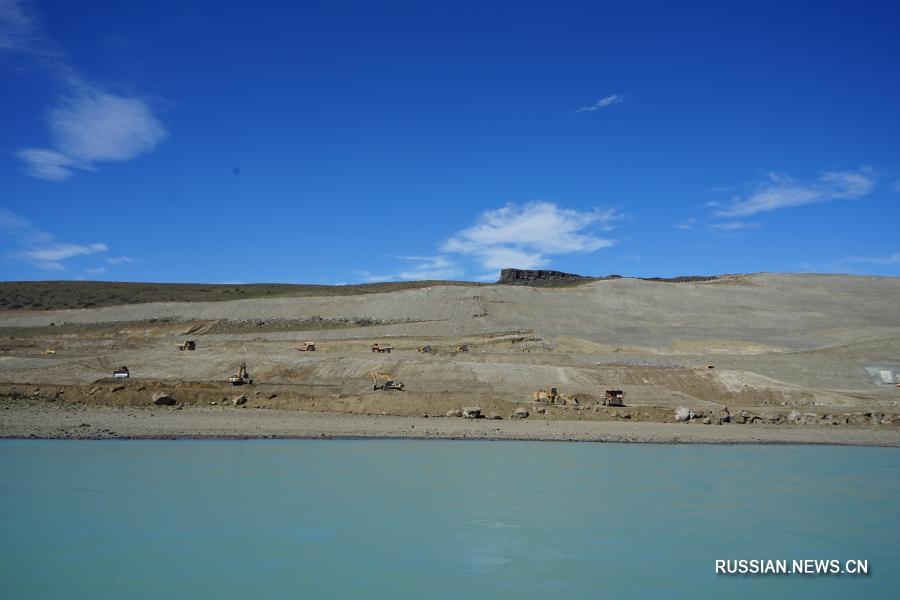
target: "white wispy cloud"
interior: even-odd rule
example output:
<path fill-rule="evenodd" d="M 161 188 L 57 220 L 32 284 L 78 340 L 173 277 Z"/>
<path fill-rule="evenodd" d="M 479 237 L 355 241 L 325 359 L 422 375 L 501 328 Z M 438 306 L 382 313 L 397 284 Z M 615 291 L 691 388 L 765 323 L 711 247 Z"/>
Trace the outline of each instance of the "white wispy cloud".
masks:
<path fill-rule="evenodd" d="M 581 107 L 575 110 L 574 113 L 589 112 L 595 111 L 620 103 L 624 102 L 624 96 L 619 94 L 614 94 L 602 98 L 593 104 L 591 105 Z"/>
<path fill-rule="evenodd" d="M 819 178 L 811 182 L 801 182 L 780 173 L 768 173 L 766 180 L 757 185 L 756 191 L 746 198 L 736 197 L 726 204 L 716 203 L 708 203 L 715 217 L 732 218 L 748 217 L 759 213 L 806 205 L 821 203 L 841 199 L 858 199 L 871 193 L 875 183 L 869 169 L 863 168 L 852 171 L 831 171 L 823 173 Z"/>
<path fill-rule="evenodd" d="M 103 243 L 79 244 L 56 241 L 52 235 L 36 227 L 27 218 L 0 207 L 0 236 L 15 249 L 6 255 L 10 258 L 23 262 L 42 270 L 51 271 L 61 271 L 65 269 L 64 261 L 79 256 L 88 256 L 108 251 L 108 246 Z"/>
<path fill-rule="evenodd" d="M 399 280 L 449 280 L 461 278 L 465 271 L 461 266 L 446 256 L 422 256 L 409 255 L 393 257 L 414 263 L 412 268 L 404 269 L 396 273 L 386 274 L 374 274 L 366 271 L 360 272 L 361 280 L 368 282 Z"/>
<path fill-rule="evenodd" d="M 108 264 L 113 265 L 129 264 L 134 262 L 134 259 L 127 256 L 121 256 L 117 257 L 113 257 L 107 258 L 105 260 Z"/>
<path fill-rule="evenodd" d="M 900 265 L 900 252 L 885 256 L 871 256 L 867 257 L 853 256 L 843 258 L 842 261 L 850 263 L 859 263 L 879 265 Z"/>
<path fill-rule="evenodd" d="M 682 222 L 676 223 L 673 226 L 673 227 L 684 230 L 691 230 L 695 226 L 697 222 L 696 218 L 692 217 Z"/>
<path fill-rule="evenodd" d="M 728 222 L 716 223 L 709 226 L 712 231 L 723 232 L 729 232 L 742 231 L 761 227 L 761 223 L 757 222 L 735 221 L 730 221 Z"/>
<path fill-rule="evenodd" d="M 588 253 L 614 245 L 616 241 L 597 234 L 609 231 L 625 216 L 610 208 L 599 208 L 583 211 L 564 208 L 549 202 L 533 202 L 523 205 L 511 204 L 481 213 L 473 225 L 450 236 L 440 247 L 440 254 L 426 256 L 416 255 L 393 256 L 393 258 L 414 262 L 413 267 L 389 274 L 376 274 L 366 271 L 357 272 L 359 279 L 368 282 L 392 280 L 461 279 L 466 277 L 467 266 L 478 265 L 471 270 L 478 274 L 473 277 L 480 281 L 495 281 L 499 270 L 506 267 L 530 269 L 548 266 L 551 256 L 578 253 Z"/>
<path fill-rule="evenodd" d="M 0 0 L 0 50 L 24 57 L 45 67 L 61 84 L 64 91 L 47 114 L 46 121 L 51 142 L 48 147 L 23 148 L 16 153 L 25 164 L 27 174 L 46 180 L 61 181 L 70 177 L 75 170 L 95 171 L 98 163 L 128 161 L 152 150 L 169 134 L 153 113 L 147 100 L 137 96 L 114 94 L 86 80 L 71 66 L 67 56 L 46 38 L 38 16 L 32 5 L 21 0 Z"/>
<path fill-rule="evenodd" d="M 551 202 L 534 202 L 521 206 L 509 204 L 501 208 L 487 211 L 481 214 L 474 225 L 451 236 L 442 246 L 442 252 L 472 256 L 488 269 L 497 269 L 505 267 L 534 268 L 545 266 L 549 261 L 548 256 L 576 253 L 589 253 L 613 245 L 616 241 L 596 235 L 598 231 L 608 231 L 624 216 L 612 209 L 602 208 L 585 211 L 562 208 Z"/>
<path fill-rule="evenodd" d="M 31 47 L 35 40 L 35 28 L 34 18 L 25 5 L 17 0 L 0 0 L 0 49 L 7 50 L 13 50 Z"/>

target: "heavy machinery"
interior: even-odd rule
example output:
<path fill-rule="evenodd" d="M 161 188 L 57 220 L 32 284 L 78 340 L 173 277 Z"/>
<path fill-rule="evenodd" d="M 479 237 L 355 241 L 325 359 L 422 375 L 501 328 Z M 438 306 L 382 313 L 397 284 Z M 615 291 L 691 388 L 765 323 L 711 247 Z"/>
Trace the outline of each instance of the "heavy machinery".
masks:
<path fill-rule="evenodd" d="M 177 345 L 178 350 L 183 351 L 187 350 L 188 351 L 192 351 L 196 349 L 196 342 L 193 340 L 188 340 L 183 343 Z"/>
<path fill-rule="evenodd" d="M 130 378 L 130 372 L 127 366 L 121 366 L 113 372 L 113 378 Z"/>
<path fill-rule="evenodd" d="M 544 404 L 567 405 L 579 405 L 579 402 L 576 397 L 571 395 L 560 393 L 556 387 L 551 387 L 549 392 L 543 389 L 533 392 L 532 396 L 534 402 Z"/>
<path fill-rule="evenodd" d="M 421 353 L 428 353 L 432 352 L 432 349 L 430 345 L 424 345 L 426 346 L 421 346 L 417 348 L 417 351 Z"/>
<path fill-rule="evenodd" d="M 469 348 L 468 344 L 461 344 L 456 347 L 456 352 L 460 353 L 461 352 L 469 352 Z"/>
<path fill-rule="evenodd" d="M 390 353 L 392 349 L 392 346 L 378 343 L 373 343 L 371 348 L 373 353 L 377 352 L 378 353 Z"/>
<path fill-rule="evenodd" d="M 603 406 L 607 406 L 624 407 L 624 402 L 625 392 L 622 390 L 605 390 L 605 396 L 603 402 Z"/>
<path fill-rule="evenodd" d="M 297 347 L 296 350 L 301 351 L 316 351 L 316 347 L 315 342 L 314 342 L 306 341 L 308 342 L 304 342 L 302 347 Z"/>
<path fill-rule="evenodd" d="M 373 379 L 373 391 L 382 390 L 395 390 L 402 391 L 404 386 L 402 382 L 395 381 L 391 379 L 391 375 L 387 373 L 371 371 L 367 375 Z"/>
<path fill-rule="evenodd" d="M 246 363 L 242 362 L 239 369 L 238 373 L 228 378 L 228 383 L 234 386 L 238 386 L 246 384 L 249 385 L 253 383 L 253 380 L 251 379 L 246 367 Z"/>
<path fill-rule="evenodd" d="M 52 356 L 56 355 L 56 351 L 52 348 L 48 348 L 48 349 L 40 353 L 44 356 Z"/>

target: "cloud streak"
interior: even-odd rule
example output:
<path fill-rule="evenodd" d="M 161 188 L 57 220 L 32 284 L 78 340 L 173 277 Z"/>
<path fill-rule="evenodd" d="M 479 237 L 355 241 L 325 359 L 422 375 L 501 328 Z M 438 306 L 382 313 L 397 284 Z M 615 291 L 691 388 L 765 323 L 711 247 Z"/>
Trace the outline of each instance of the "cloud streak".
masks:
<path fill-rule="evenodd" d="M 880 265 L 900 265 L 900 251 L 887 256 L 875 257 L 863 257 L 853 256 L 844 258 L 843 261 L 850 263 L 858 263 Z"/>
<path fill-rule="evenodd" d="M 727 222 L 711 224 L 709 227 L 712 231 L 721 232 L 733 232 L 744 231 L 761 227 L 761 223 L 756 222 L 736 221 L 731 221 Z"/>
<path fill-rule="evenodd" d="M 23 148 L 15 154 L 23 161 L 28 175 L 51 181 L 62 181 L 71 177 L 75 170 L 96 171 L 98 163 L 127 161 L 151 151 L 167 137 L 168 133 L 145 99 L 135 96 L 114 94 L 86 81 L 70 64 L 67 56 L 45 37 L 38 16 L 28 3 L 18 0 L 0 0 L 0 50 L 20 55 L 43 66 L 62 83 L 65 92 L 56 101 L 46 116 L 46 122 L 51 141 L 48 147 Z"/>
<path fill-rule="evenodd" d="M 577 109 L 573 112 L 576 114 L 584 112 L 592 112 L 620 103 L 624 103 L 624 96 L 619 94 L 613 94 L 600 99 L 592 105 L 584 106 Z"/>
<path fill-rule="evenodd" d="M 106 252 L 108 248 L 105 243 L 79 244 L 56 241 L 52 235 L 36 227 L 27 218 L 0 207 L 0 236 L 17 249 L 7 254 L 7 256 L 45 271 L 65 271 L 64 260 Z"/>
<path fill-rule="evenodd" d="M 397 258 L 414 263 L 413 267 L 396 273 L 382 275 L 374 274 L 364 271 L 360 273 L 363 281 L 372 282 L 395 280 L 407 280 L 411 281 L 422 280 L 449 280 L 462 278 L 465 271 L 459 264 L 445 256 L 398 256 Z"/>
<path fill-rule="evenodd" d="M 871 193 L 875 183 L 867 168 L 853 171 L 831 171 L 823 173 L 816 181 L 802 183 L 780 173 L 769 173 L 765 181 L 761 182 L 754 193 L 745 198 L 736 197 L 728 204 L 709 203 L 714 216 L 722 218 L 742 218 L 765 212 L 832 201 L 840 199 L 859 199 Z"/>

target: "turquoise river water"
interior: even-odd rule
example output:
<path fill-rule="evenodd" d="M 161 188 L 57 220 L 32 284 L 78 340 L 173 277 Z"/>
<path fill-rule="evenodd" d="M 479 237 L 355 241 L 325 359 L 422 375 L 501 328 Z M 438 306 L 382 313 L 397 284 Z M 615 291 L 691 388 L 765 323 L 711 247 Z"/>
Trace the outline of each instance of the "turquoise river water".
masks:
<path fill-rule="evenodd" d="M 371 440 L 72 441 L 1 440 L 0 449 L 0 592 L 4 598 L 765 598 L 896 598 L 900 587 L 900 449 L 804 446 L 648 445 L 574 443 Z M 716 575 L 715 559 L 827 559 L 867 561 L 869 575 Z"/>

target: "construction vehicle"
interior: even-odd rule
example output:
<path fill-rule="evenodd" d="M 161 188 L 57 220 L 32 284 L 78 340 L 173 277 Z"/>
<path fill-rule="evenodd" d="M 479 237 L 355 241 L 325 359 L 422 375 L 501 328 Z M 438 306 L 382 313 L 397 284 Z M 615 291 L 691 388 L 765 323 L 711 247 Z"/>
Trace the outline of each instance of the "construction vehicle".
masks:
<path fill-rule="evenodd" d="M 556 387 L 551 387 L 549 392 L 543 389 L 533 392 L 532 397 L 534 402 L 537 403 L 561 405 L 565 405 L 569 404 L 577 406 L 579 402 L 576 397 L 571 395 L 560 393 Z"/>
<path fill-rule="evenodd" d="M 456 347 L 456 352 L 460 353 L 463 352 L 469 352 L 469 348 L 468 344 L 461 344 Z"/>
<path fill-rule="evenodd" d="M 193 340 L 188 340 L 183 343 L 178 345 L 177 346 L 178 350 L 183 351 L 187 350 L 188 351 L 192 351 L 196 349 L 196 342 Z"/>
<path fill-rule="evenodd" d="M 316 347 L 315 342 L 314 342 L 306 341 L 308 342 L 304 342 L 302 347 L 296 347 L 295 349 L 299 351 L 316 351 Z"/>
<path fill-rule="evenodd" d="M 382 390 L 395 390 L 402 391 L 404 387 L 403 382 L 394 381 L 389 373 L 370 371 L 367 375 L 373 379 L 373 391 Z"/>
<path fill-rule="evenodd" d="M 228 378 L 228 383 L 234 386 L 238 386 L 246 384 L 249 385 L 253 383 L 253 380 L 251 379 L 246 367 L 246 363 L 241 363 L 238 373 Z"/>
<path fill-rule="evenodd" d="M 373 353 L 377 352 L 378 353 L 390 353 L 392 349 L 392 346 L 377 343 L 373 343 L 371 348 Z"/>
<path fill-rule="evenodd" d="M 426 346 L 421 346 L 417 348 L 417 351 L 421 353 L 428 353 L 432 352 L 432 349 L 430 345 L 424 345 Z"/>
<path fill-rule="evenodd" d="M 121 366 L 113 372 L 113 378 L 130 378 L 130 372 L 127 366 Z"/>
<path fill-rule="evenodd" d="M 52 348 L 48 348 L 48 349 L 40 353 L 44 356 L 51 356 L 56 355 L 56 351 Z"/>
<path fill-rule="evenodd" d="M 624 402 L 625 392 L 622 390 L 605 390 L 605 396 L 603 402 L 603 406 L 611 406 L 620 407 L 624 406 Z"/>

